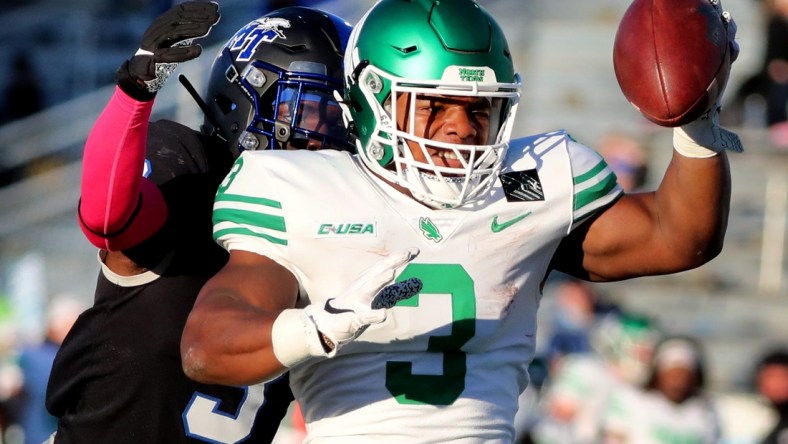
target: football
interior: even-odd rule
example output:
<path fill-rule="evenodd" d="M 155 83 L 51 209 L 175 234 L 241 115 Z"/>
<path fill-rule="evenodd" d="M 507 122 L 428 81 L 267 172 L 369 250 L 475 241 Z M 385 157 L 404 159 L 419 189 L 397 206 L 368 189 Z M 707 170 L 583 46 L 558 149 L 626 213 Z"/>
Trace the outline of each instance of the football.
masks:
<path fill-rule="evenodd" d="M 688 123 L 696 119 L 712 105 L 723 91 L 728 79 L 730 58 L 730 46 L 728 42 L 728 31 L 719 8 L 707 0 L 634 0 L 623 15 L 615 36 L 613 56 L 615 74 L 619 85 L 626 99 L 649 120 L 661 126 L 674 127 Z"/>

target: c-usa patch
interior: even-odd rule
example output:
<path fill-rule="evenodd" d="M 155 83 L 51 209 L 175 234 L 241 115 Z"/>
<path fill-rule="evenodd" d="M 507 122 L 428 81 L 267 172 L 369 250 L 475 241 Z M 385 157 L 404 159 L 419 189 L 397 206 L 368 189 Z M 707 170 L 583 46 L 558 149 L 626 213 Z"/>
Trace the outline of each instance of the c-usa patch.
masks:
<path fill-rule="evenodd" d="M 508 202 L 544 201 L 544 192 L 536 169 L 504 173 L 499 176 L 506 198 Z"/>

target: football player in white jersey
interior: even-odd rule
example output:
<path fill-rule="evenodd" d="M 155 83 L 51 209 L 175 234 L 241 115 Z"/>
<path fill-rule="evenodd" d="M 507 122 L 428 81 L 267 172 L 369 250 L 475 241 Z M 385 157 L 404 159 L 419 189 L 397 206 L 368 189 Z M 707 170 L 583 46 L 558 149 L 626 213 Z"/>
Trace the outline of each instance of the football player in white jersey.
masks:
<path fill-rule="evenodd" d="M 666 338 L 657 346 L 655 356 L 651 363 L 647 381 L 637 386 L 620 385 L 614 389 L 601 412 L 601 436 L 594 442 L 651 444 L 666 443 L 683 443 L 708 444 L 719 443 L 721 438 L 720 419 L 713 400 L 706 391 L 705 378 L 705 361 L 701 345 L 691 337 L 670 336 Z"/>
<path fill-rule="evenodd" d="M 291 386 L 307 423 L 307 442 L 322 443 L 512 443 L 518 396 L 528 384 L 527 365 L 533 355 L 537 313 L 543 280 L 553 268 L 587 280 L 607 281 L 686 270 L 706 263 L 720 252 L 726 226 L 730 194 L 729 165 L 722 146 L 702 136 L 718 128 L 710 118 L 676 129 L 676 152 L 657 191 L 625 195 L 601 156 L 559 131 L 509 141 L 521 86 L 502 30 L 486 10 L 471 0 L 381 0 L 360 20 L 351 36 L 345 59 L 345 117 L 352 126 L 358 153 L 255 151 L 242 154 L 219 189 L 214 206 L 214 239 L 231 252 L 228 264 L 204 286 L 189 317 L 180 345 L 185 372 L 198 381 L 232 384 L 258 383 L 290 369 Z"/>

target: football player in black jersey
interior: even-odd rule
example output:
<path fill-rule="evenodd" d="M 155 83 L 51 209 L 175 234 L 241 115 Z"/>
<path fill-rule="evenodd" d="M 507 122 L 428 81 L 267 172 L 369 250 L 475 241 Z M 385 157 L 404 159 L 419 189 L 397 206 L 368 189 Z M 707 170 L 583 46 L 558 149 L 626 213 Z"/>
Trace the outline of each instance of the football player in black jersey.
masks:
<path fill-rule="evenodd" d="M 156 94 L 179 63 L 198 57 L 202 48 L 192 40 L 205 36 L 219 19 L 218 4 L 211 2 L 187 2 L 176 5 L 155 20 L 143 36 L 141 48 L 118 69 L 116 90 L 92 129 L 85 146 L 79 222 L 87 238 L 99 248 L 100 269 L 93 306 L 81 315 L 56 356 L 48 386 L 47 409 L 58 418 L 58 429 L 52 440 L 57 443 L 92 443 L 271 442 L 292 399 L 286 376 L 245 388 L 195 383 L 182 372 L 179 344 L 184 323 L 200 288 L 225 262 L 228 254 L 212 241 L 211 214 L 215 191 L 243 149 L 350 149 L 333 91 L 341 89 L 342 56 L 351 28 L 343 19 L 311 8 L 289 7 L 270 12 L 240 29 L 219 52 L 210 71 L 205 102 L 194 94 L 206 117 L 200 132 L 170 120 L 149 121 Z"/>

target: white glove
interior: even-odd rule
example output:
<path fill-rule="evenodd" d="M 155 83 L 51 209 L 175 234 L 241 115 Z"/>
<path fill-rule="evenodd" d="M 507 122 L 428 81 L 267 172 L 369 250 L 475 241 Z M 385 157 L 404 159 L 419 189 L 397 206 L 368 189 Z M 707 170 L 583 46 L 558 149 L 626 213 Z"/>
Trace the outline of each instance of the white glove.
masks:
<path fill-rule="evenodd" d="M 720 92 L 716 101 L 706 113 L 696 120 L 680 127 L 674 128 L 673 137 L 674 148 L 685 157 L 702 158 L 713 157 L 725 149 L 737 152 L 743 152 L 743 146 L 737 134 L 719 126 L 719 114 L 721 110 L 722 92 Z M 735 40 L 737 26 L 730 13 L 723 10 L 719 0 L 710 0 L 719 12 L 727 29 L 727 35 L 730 48 L 730 64 L 734 62 L 740 53 L 739 45 Z"/>
<path fill-rule="evenodd" d="M 698 119 L 685 125 L 675 128 L 673 132 L 673 145 L 678 152 L 686 157 L 701 158 L 709 158 L 726 149 L 737 152 L 743 152 L 743 146 L 739 137 L 736 133 L 719 126 L 719 114 L 721 107 L 719 100 L 711 108 Z"/>
<path fill-rule="evenodd" d="M 401 253 L 393 254 L 377 263 L 361 275 L 341 296 L 327 300 L 324 305 L 312 304 L 303 309 L 291 309 L 283 311 L 274 322 L 271 335 L 274 354 L 281 363 L 287 367 L 292 367 L 311 357 L 333 357 L 342 346 L 354 340 L 371 325 L 386 321 L 386 310 L 394 306 L 399 301 L 410 298 L 422 290 L 422 281 L 417 278 L 411 278 L 402 282 L 386 285 L 394 279 L 397 272 L 419 254 L 416 248 Z"/>

